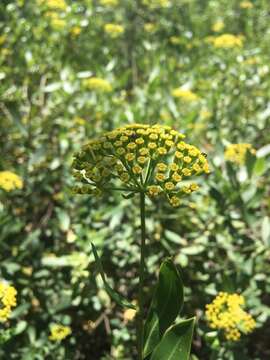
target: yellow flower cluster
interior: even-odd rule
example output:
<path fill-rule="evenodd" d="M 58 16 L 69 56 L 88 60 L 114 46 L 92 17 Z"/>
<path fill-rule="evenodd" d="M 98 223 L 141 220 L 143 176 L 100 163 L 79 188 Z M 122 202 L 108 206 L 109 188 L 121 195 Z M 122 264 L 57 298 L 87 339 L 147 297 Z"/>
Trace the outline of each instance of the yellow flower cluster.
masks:
<path fill-rule="evenodd" d="M 205 109 L 203 109 L 200 111 L 200 115 L 202 119 L 207 119 L 211 117 L 212 115 L 212 114 L 209 110 Z"/>
<path fill-rule="evenodd" d="M 75 37 L 80 35 L 80 34 L 82 30 L 82 28 L 78 26 L 75 26 L 71 28 L 70 31 L 71 35 Z"/>
<path fill-rule="evenodd" d="M 119 36 L 124 32 L 124 28 L 123 26 L 118 24 L 109 23 L 104 25 L 104 31 L 108 34 L 113 38 L 115 38 Z"/>
<path fill-rule="evenodd" d="M 212 42 L 214 47 L 219 48 L 226 48 L 243 47 L 243 36 L 239 35 L 228 34 L 225 34 L 218 36 L 211 39 L 211 43 Z"/>
<path fill-rule="evenodd" d="M 92 77 L 88 79 L 85 79 L 84 81 L 84 85 L 89 89 L 102 92 L 108 92 L 112 91 L 112 87 L 110 83 L 106 80 L 101 78 L 96 77 Z"/>
<path fill-rule="evenodd" d="M 179 88 L 177 88 L 172 90 L 172 96 L 178 98 L 180 98 L 187 102 L 190 102 L 195 101 L 199 99 L 198 95 L 197 95 L 193 92 L 190 90 Z"/>
<path fill-rule="evenodd" d="M 50 24 L 54 29 L 59 30 L 60 30 L 66 27 L 66 20 L 60 17 L 59 13 L 55 11 L 48 11 L 43 15 L 50 20 Z"/>
<path fill-rule="evenodd" d="M 46 5 L 49 9 L 65 11 L 67 9 L 67 5 L 65 1 L 66 0 L 41 0 L 40 3 Z"/>
<path fill-rule="evenodd" d="M 220 21 L 215 22 L 212 27 L 212 29 L 211 27 L 212 31 L 216 32 L 220 32 L 222 29 L 223 31 L 223 29 L 225 25 L 223 21 L 219 20 Z"/>
<path fill-rule="evenodd" d="M 169 39 L 169 40 L 172 44 L 177 45 L 181 44 L 182 40 L 181 37 L 175 36 L 171 36 Z"/>
<path fill-rule="evenodd" d="M 198 148 L 183 141 L 185 136 L 168 126 L 154 125 L 132 124 L 109 132 L 98 138 L 91 141 L 83 147 L 82 151 L 76 154 L 73 164 L 74 176 L 86 185 L 74 189 L 76 193 L 99 193 L 103 190 L 109 189 L 109 182 L 116 179 L 123 187 L 117 189 L 135 192 L 145 192 L 150 198 L 161 194 L 165 195 L 172 206 L 178 207 L 181 202 L 181 196 L 197 191 L 199 187 L 196 183 L 190 182 L 190 177 L 209 172 L 209 166 L 206 158 Z"/>
<path fill-rule="evenodd" d="M 143 4 L 148 7 L 153 8 L 159 7 L 164 8 L 168 7 L 169 5 L 170 7 L 170 0 L 143 0 Z"/>
<path fill-rule="evenodd" d="M 144 30 L 149 33 L 152 33 L 156 31 L 157 29 L 157 25 L 154 23 L 145 23 L 144 26 Z"/>
<path fill-rule="evenodd" d="M 87 122 L 86 120 L 78 116 L 75 116 L 73 120 L 76 125 L 79 125 L 84 126 Z"/>
<path fill-rule="evenodd" d="M 22 180 L 19 176 L 12 172 L 8 171 L 0 171 L 0 188 L 1 188 L 8 192 L 17 189 L 22 189 L 23 185 L 23 181 Z"/>
<path fill-rule="evenodd" d="M 5 322 L 10 316 L 12 310 L 11 309 L 17 305 L 16 298 L 17 292 L 15 288 L 3 282 L 0 282 L 0 322 Z"/>
<path fill-rule="evenodd" d="M 253 8 L 253 3 L 249 1 L 242 1 L 240 4 L 240 8 L 245 9 L 249 9 Z"/>
<path fill-rule="evenodd" d="M 256 325 L 255 321 L 250 314 L 243 310 L 242 306 L 243 307 L 245 303 L 244 297 L 240 295 L 236 294 L 229 294 L 225 292 L 220 292 L 217 296 L 212 303 L 206 305 L 206 317 L 209 324 L 211 328 L 216 329 L 220 329 L 224 331 L 227 340 L 238 341 L 241 336 L 241 332 L 245 334 L 249 333 L 253 331 Z"/>
<path fill-rule="evenodd" d="M 64 326 L 60 324 L 54 324 L 51 328 L 51 334 L 49 337 L 50 340 L 55 341 L 61 341 L 67 337 L 67 336 L 71 334 L 71 328 L 68 326 Z"/>
<path fill-rule="evenodd" d="M 51 24 L 54 29 L 59 30 L 60 30 L 66 27 L 66 21 L 64 19 L 56 18 L 58 19 L 54 18 L 56 19 L 52 19 Z"/>
<path fill-rule="evenodd" d="M 117 6 L 119 2 L 118 0 L 100 0 L 100 4 L 104 6 Z"/>
<path fill-rule="evenodd" d="M 244 164 L 247 152 L 248 151 L 253 154 L 257 153 L 255 152 L 257 151 L 253 148 L 252 148 L 251 144 L 244 143 L 240 143 L 238 144 L 231 144 L 226 148 L 225 153 L 225 159 L 229 161 L 237 164 L 240 165 Z"/>

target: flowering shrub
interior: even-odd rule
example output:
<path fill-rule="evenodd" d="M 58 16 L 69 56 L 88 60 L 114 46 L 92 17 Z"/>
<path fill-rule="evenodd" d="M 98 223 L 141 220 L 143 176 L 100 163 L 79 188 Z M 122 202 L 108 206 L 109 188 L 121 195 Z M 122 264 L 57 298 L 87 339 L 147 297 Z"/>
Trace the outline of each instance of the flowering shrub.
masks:
<path fill-rule="evenodd" d="M 168 254 L 178 273 L 183 277 L 185 288 L 185 302 L 180 316 L 196 317 L 191 353 L 192 360 L 269 359 L 269 250 L 270 238 L 269 171 L 269 114 L 270 72 L 268 51 L 270 38 L 267 0 L 248 1 L 108 0 L 52 1 L 2 0 L 0 4 L 0 136 L 1 149 L 0 172 L 0 277 L 17 290 L 17 306 L 12 308 L 9 318 L 0 324 L 0 359 L 57 359 L 130 360 L 136 358 L 136 333 L 134 322 L 138 322 L 138 266 L 140 255 L 139 187 L 143 185 L 149 162 L 153 170 L 145 190 L 146 220 L 145 273 L 143 297 L 144 321 L 148 319 L 158 269 Z M 130 159 L 128 171 L 122 166 L 104 167 L 88 158 L 82 170 L 78 169 L 74 179 L 70 171 L 74 153 L 80 153 L 86 139 L 99 139 L 114 130 L 136 122 L 152 127 L 155 123 L 175 129 L 186 137 L 176 141 L 196 147 L 209 164 L 210 172 L 207 176 L 192 169 L 199 157 L 187 155 L 190 149 L 180 150 L 174 144 L 156 163 L 152 156 L 163 145 L 153 149 L 137 144 L 134 150 L 126 149 L 127 142 L 122 146 Z M 240 337 L 238 341 L 225 340 L 226 330 L 206 325 L 204 309 L 220 291 L 245 296 L 246 309 L 257 323 L 251 334 L 243 332 L 239 324 Z M 107 285 L 133 307 L 123 308 L 106 290 L 91 249 L 90 242 L 95 244 Z M 73 331 L 62 341 L 50 341 L 50 324 L 68 325 Z M 105 24 L 119 25 L 124 29 L 116 37 L 105 31 Z M 99 176 L 105 170 L 110 171 L 106 181 L 93 181 L 84 174 Z M 110 140 L 117 164 L 121 166 L 121 150 Z M 176 150 L 193 159 L 189 164 L 175 157 Z M 169 311 L 174 311 L 176 299 L 182 298 L 179 294 L 168 299 Z M 74 197 L 70 189 L 74 187 L 83 195 Z M 148 149 L 151 156 L 138 154 L 144 148 Z M 172 321 L 173 327 L 184 319 L 176 318 Z M 88 166 L 96 168 L 93 175 Z"/>

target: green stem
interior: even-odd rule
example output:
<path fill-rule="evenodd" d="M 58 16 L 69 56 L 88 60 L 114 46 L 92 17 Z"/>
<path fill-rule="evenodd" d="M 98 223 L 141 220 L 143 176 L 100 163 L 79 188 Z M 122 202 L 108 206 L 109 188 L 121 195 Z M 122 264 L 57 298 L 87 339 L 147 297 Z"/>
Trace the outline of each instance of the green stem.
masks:
<path fill-rule="evenodd" d="M 137 336 L 137 344 L 138 356 L 138 360 L 143 360 L 143 347 L 144 329 L 144 325 L 143 316 L 144 318 L 143 309 L 144 304 L 143 301 L 143 289 L 144 281 L 145 259 L 145 242 L 146 238 L 145 223 L 145 196 L 144 192 L 140 192 L 140 207 L 141 229 L 141 238 L 140 255 L 139 278 L 139 288 L 138 309 L 138 313 Z"/>

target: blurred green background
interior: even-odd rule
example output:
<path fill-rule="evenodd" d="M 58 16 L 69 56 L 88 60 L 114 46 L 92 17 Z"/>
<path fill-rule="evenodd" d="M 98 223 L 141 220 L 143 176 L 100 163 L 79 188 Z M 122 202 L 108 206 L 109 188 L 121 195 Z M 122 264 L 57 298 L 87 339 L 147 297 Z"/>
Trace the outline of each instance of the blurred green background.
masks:
<path fill-rule="evenodd" d="M 121 125 L 134 122 L 167 124 L 187 134 L 187 141 L 205 150 L 211 165 L 211 174 L 201 179 L 201 190 L 183 201 L 183 206 L 176 210 L 161 201 L 147 203 L 148 255 L 148 301 L 161 260 L 170 254 L 181 267 L 186 288 L 184 315 L 197 315 L 196 331 L 192 348 L 192 359 L 270 360 L 270 312 L 270 180 L 270 112 L 269 23 L 270 5 L 268 0 L 239 1 L 234 0 L 0 0 L 0 171 L 11 171 L 23 178 L 24 188 L 8 192 L 0 188 L 0 278 L 10 282 L 18 290 L 18 304 L 10 320 L 1 326 L 0 359 L 52 359 L 135 360 L 134 325 L 125 312 L 109 299 L 96 272 L 89 242 L 93 241 L 99 250 L 111 284 L 133 301 L 137 295 L 138 240 L 139 232 L 138 207 L 118 194 L 96 199 L 85 195 L 72 195 L 71 188 L 74 183 L 71 172 L 72 155 L 90 138 Z M 245 295 L 248 310 L 256 320 L 256 330 L 235 343 L 230 343 L 210 329 L 205 320 L 205 305 L 213 300 L 218 291 L 236 292 Z M 225 158 L 224 154 L 229 143 L 250 143 L 257 155 L 246 153 L 241 164 Z M 72 334 L 59 343 L 49 340 L 50 327 L 54 322 L 71 327 Z"/>

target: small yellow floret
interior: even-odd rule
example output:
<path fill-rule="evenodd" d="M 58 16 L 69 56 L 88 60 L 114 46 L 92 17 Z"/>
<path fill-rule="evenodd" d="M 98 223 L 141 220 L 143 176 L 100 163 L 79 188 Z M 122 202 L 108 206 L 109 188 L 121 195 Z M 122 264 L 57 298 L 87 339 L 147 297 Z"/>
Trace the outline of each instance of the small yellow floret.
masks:
<path fill-rule="evenodd" d="M 151 185 L 153 186 L 149 186 L 147 189 L 150 196 L 156 196 L 160 194 L 161 190 L 159 186 Z"/>
<path fill-rule="evenodd" d="M 142 173 L 142 169 L 141 166 L 137 165 L 134 165 L 132 168 L 133 173 L 136 174 L 141 174 Z"/>
<path fill-rule="evenodd" d="M 166 178 L 166 176 L 162 173 L 157 173 L 155 177 L 156 180 L 160 182 L 163 182 Z"/>
<path fill-rule="evenodd" d="M 174 190 L 175 186 L 176 185 L 172 182 L 166 182 L 165 185 L 165 189 L 169 191 L 170 191 Z"/>
<path fill-rule="evenodd" d="M 169 200 L 170 204 L 174 207 L 176 207 L 180 206 L 181 202 L 181 200 L 176 196 L 172 196 Z"/>
<path fill-rule="evenodd" d="M 60 324 L 54 324 L 51 328 L 51 334 L 49 337 L 50 340 L 55 341 L 61 341 L 71 334 L 71 328 L 68 326 L 64 326 Z"/>

